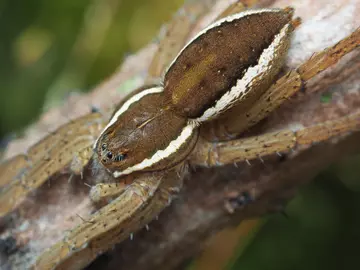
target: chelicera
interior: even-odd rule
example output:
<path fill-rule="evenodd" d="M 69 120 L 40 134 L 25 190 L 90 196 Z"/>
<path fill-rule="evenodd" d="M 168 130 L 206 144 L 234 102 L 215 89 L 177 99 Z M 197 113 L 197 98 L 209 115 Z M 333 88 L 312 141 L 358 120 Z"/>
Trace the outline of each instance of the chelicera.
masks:
<path fill-rule="evenodd" d="M 28 150 L 27 155 L 18 156 L 2 165 L 0 204 L 0 215 L 4 217 L 19 206 L 31 190 L 35 189 L 45 182 L 49 176 L 69 165 L 72 172 L 79 174 L 91 159 L 99 175 L 103 175 L 108 184 L 101 183 L 93 186 L 90 195 L 94 202 L 110 202 L 68 233 L 65 238 L 42 253 L 29 265 L 38 269 L 82 269 L 100 254 L 146 225 L 160 213 L 171 201 L 174 194 L 180 191 L 188 164 L 207 167 L 231 164 L 289 150 L 299 145 L 308 145 L 314 142 L 320 142 L 359 128 L 359 112 L 312 127 L 300 127 L 295 130 L 286 129 L 251 137 L 238 139 L 241 134 L 260 121 L 300 89 L 308 80 L 358 46 L 360 42 L 359 29 L 335 46 L 310 59 L 296 70 L 292 70 L 279 76 L 289 46 L 292 33 L 299 23 L 299 19 L 293 19 L 292 8 L 278 9 L 256 9 L 239 12 L 238 6 L 232 6 L 217 20 L 193 37 L 175 57 L 167 68 L 161 83 L 146 85 L 133 92 L 119 104 L 110 118 L 106 118 L 99 112 L 94 112 L 64 126 Z M 238 205 L 253 201 L 246 192 L 246 197 L 233 202 Z M 75 139 L 68 141 L 68 135 Z"/>

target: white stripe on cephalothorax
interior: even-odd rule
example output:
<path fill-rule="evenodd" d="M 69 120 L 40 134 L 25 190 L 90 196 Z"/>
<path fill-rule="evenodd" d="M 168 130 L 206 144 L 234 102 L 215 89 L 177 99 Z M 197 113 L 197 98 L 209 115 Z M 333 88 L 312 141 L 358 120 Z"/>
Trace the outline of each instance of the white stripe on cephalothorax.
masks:
<path fill-rule="evenodd" d="M 96 148 L 97 143 L 102 134 L 111 126 L 118 120 L 119 116 L 125 112 L 131 105 L 147 95 L 155 93 L 159 93 L 163 91 L 163 87 L 154 87 L 143 90 L 139 93 L 136 94 L 127 100 L 116 112 L 107 125 L 102 131 L 95 142 L 93 148 Z"/>
<path fill-rule="evenodd" d="M 246 89 L 250 88 L 255 78 L 260 79 L 264 76 L 267 71 L 272 68 L 272 64 L 273 60 L 277 57 L 276 51 L 278 46 L 282 43 L 287 34 L 290 24 L 286 24 L 276 36 L 270 46 L 263 51 L 258 61 L 257 65 L 248 68 L 244 75 L 241 79 L 237 80 L 236 84 L 217 101 L 214 106 L 206 110 L 203 115 L 195 119 L 195 121 L 202 122 L 206 121 L 216 116 L 222 112 L 229 108 L 238 100 L 239 96 L 243 93 L 242 99 L 246 96 Z"/>
<path fill-rule="evenodd" d="M 171 67 L 176 61 L 177 59 L 186 48 L 194 41 L 202 35 L 214 28 L 219 26 L 224 23 L 229 22 L 233 22 L 231 21 L 237 20 L 249 15 L 257 14 L 269 12 L 278 12 L 283 11 L 282 9 L 272 8 L 263 8 L 265 9 L 260 9 L 248 10 L 231 15 L 223 18 L 211 24 L 202 30 L 189 41 L 181 50 L 171 63 L 167 69 L 165 75 Z"/>
<path fill-rule="evenodd" d="M 112 175 L 116 178 L 120 176 L 129 174 L 135 171 L 139 171 L 150 167 L 160 161 L 166 158 L 175 153 L 191 137 L 194 131 L 198 126 L 197 122 L 190 120 L 186 126 L 183 129 L 179 136 L 175 140 L 171 141 L 165 149 L 156 151 L 150 158 L 145 159 L 139 163 L 127 168 L 122 171 L 114 171 Z"/>

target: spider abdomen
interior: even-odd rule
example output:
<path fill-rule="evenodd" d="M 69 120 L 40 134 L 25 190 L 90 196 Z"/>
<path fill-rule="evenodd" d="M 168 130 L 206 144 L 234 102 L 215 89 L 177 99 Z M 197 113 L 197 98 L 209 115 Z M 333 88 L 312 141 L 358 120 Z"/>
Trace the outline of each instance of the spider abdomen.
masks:
<path fill-rule="evenodd" d="M 242 100 L 246 100 L 253 96 L 258 96 L 268 88 L 282 65 L 287 50 L 292 29 L 291 21 L 292 17 L 292 9 L 262 9 L 258 10 L 250 10 L 229 16 L 212 24 L 197 35 L 178 55 L 166 73 L 164 82 L 165 88 L 164 93 L 171 101 L 175 111 L 180 114 L 201 122 L 212 120 L 225 111 L 237 104 Z"/>

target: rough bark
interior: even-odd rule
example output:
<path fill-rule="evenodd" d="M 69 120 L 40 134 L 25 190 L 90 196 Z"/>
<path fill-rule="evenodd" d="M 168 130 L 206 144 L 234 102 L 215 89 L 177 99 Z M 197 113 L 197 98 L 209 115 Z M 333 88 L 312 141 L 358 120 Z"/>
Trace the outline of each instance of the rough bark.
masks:
<path fill-rule="evenodd" d="M 308 182 L 319 172 L 335 161 L 345 156 L 360 152 L 360 132 L 356 132 L 318 145 L 299 149 L 281 160 L 275 155 L 266 159 L 264 165 L 259 161 L 253 161 L 251 166 L 245 164 L 208 169 L 193 169 L 191 175 L 186 179 L 184 187 L 178 198 L 154 221 L 150 225 L 150 231 L 144 230 L 136 234 L 134 240 L 128 240 L 116 246 L 113 250 L 102 256 L 89 267 L 89 269 L 175 269 L 203 249 L 207 238 L 219 230 L 232 224 L 237 224 L 243 219 L 259 216 L 278 210 L 282 203 L 290 199 L 294 194 L 298 187 Z M 261 126 L 262 132 L 301 124 L 306 126 L 345 115 L 360 109 L 360 54 L 358 50 L 348 55 L 334 67 L 314 78 L 306 87 L 306 91 L 298 94 L 270 116 Z M 296 10 L 295 15 L 302 18 L 303 24 L 296 30 L 287 62 L 287 68 L 298 66 L 314 53 L 334 44 L 360 26 L 360 1 L 340 0 L 333 4 L 325 0 L 300 0 L 294 1 L 284 0 L 260 1 L 260 5 L 282 7 L 292 5 Z M 143 78 L 140 74 L 144 74 L 153 53 L 156 49 L 156 44 L 151 44 L 135 55 L 128 58 L 120 70 L 89 94 L 74 97 L 66 102 L 63 107 L 54 109 L 44 114 L 37 124 L 32 127 L 23 140 L 12 143 L 7 152 L 9 156 L 22 151 L 56 126 L 82 114 L 87 113 L 92 105 L 102 108 L 107 107 L 124 96 L 115 91 L 119 84 L 133 77 L 133 86 L 141 85 Z M 256 201 L 239 209 L 231 216 L 225 209 L 226 194 L 245 191 L 260 195 Z M 63 210 L 55 215 L 70 215 L 65 211 L 74 212 L 75 205 L 61 206 L 62 201 L 53 198 L 61 195 L 61 191 L 52 195 L 46 190 L 48 196 L 61 205 L 57 209 Z M 323 103 L 320 96 L 325 93 L 331 93 L 332 97 L 330 102 Z M 213 10 L 200 24 L 204 24 L 219 11 Z M 63 188 L 66 184 L 68 176 L 64 176 L 63 184 L 56 187 Z M 67 224 L 56 227 L 63 230 L 71 225 Z M 229 1 L 219 1 L 218 5 Z M 55 240 L 59 234 L 53 233 Z M 81 193 L 85 199 L 86 192 Z M 50 230 L 48 239 L 52 234 Z"/>

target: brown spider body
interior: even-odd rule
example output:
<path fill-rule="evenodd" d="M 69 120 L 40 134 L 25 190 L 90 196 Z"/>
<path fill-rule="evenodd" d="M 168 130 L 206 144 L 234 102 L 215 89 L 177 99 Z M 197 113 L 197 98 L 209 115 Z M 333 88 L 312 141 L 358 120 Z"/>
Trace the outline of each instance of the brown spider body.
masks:
<path fill-rule="evenodd" d="M 159 87 L 150 87 L 133 96 L 118 110 L 121 114 L 115 113 L 110 122 L 98 139 L 95 146 L 97 153 L 97 158 L 103 165 L 107 169 L 116 177 L 136 171 L 155 171 L 170 168 L 182 161 L 193 149 L 197 139 L 197 133 L 196 126 L 187 124 L 187 119 L 172 112 L 167 102 L 161 92 L 163 90 Z M 184 131 L 186 132 L 189 128 L 189 135 L 180 146 L 178 145 L 178 152 L 167 155 L 163 155 L 156 150 L 165 150 L 171 142 L 175 140 Z M 152 155 L 154 160 L 158 160 L 156 163 L 151 161 Z M 142 161 L 144 165 L 140 165 Z"/>
<path fill-rule="evenodd" d="M 93 214 L 87 213 L 85 218 L 81 217 L 82 222 L 66 233 L 64 237 L 44 250 L 35 250 L 31 260 L 22 264 L 29 268 L 42 269 L 82 269 L 100 254 L 127 238 L 150 222 L 171 202 L 174 193 L 178 193 L 187 170 L 187 164 L 207 167 L 230 164 L 262 157 L 323 141 L 360 129 L 360 112 L 312 126 L 291 128 L 269 132 L 255 136 L 235 139 L 251 126 L 256 124 L 295 93 L 314 76 L 337 61 L 344 55 L 360 45 L 359 30 L 332 47 L 311 58 L 297 69 L 289 71 L 273 84 L 283 64 L 293 28 L 298 23 L 291 21 L 292 9 L 262 9 L 238 13 L 244 6 L 235 5 L 223 12 L 217 21 L 198 34 L 180 52 L 163 62 L 158 59 L 167 58 L 163 50 L 159 50 L 151 65 L 149 76 L 158 77 L 170 62 L 162 84 L 141 88 L 120 103 L 110 119 L 98 113 L 92 113 L 65 125 L 29 149 L 26 156 L 17 156 L 0 167 L 0 217 L 4 217 L 21 205 L 31 191 L 37 189 L 51 176 L 69 165 L 73 173 L 81 174 L 91 158 L 100 165 L 97 182 L 110 181 L 109 184 L 100 183 L 92 187 L 90 195 L 93 201 L 109 203 Z M 245 34 L 237 36 L 240 25 Z M 259 197 L 251 195 L 252 203 Z M 128 184 L 126 175 L 133 179 Z M 171 40 L 171 35 L 164 40 Z"/>
<path fill-rule="evenodd" d="M 276 9 L 253 10 L 228 16 L 212 24 L 203 30 L 183 49 L 170 66 L 165 75 L 164 84 L 165 92 L 178 112 L 189 117 L 201 122 L 210 121 L 217 117 L 234 105 L 242 106 L 250 101 L 248 96 L 260 96 L 271 84 L 283 63 L 289 43 L 292 30 L 291 20 L 293 11 L 289 9 L 282 10 Z"/>
<path fill-rule="evenodd" d="M 259 9 L 235 14 L 215 22 L 202 31 L 188 43 L 175 59 L 167 71 L 162 86 L 146 88 L 132 96 L 122 104 L 114 114 L 97 141 L 95 147 L 99 161 L 116 177 L 138 171 L 151 171 L 167 169 L 172 167 L 182 161 L 190 154 L 196 142 L 199 126 L 205 122 L 210 122 L 226 112 L 230 108 L 237 106 L 241 108 L 254 101 L 270 86 L 283 63 L 285 54 L 289 45 L 290 35 L 293 29 L 291 22 L 293 9 Z"/>

